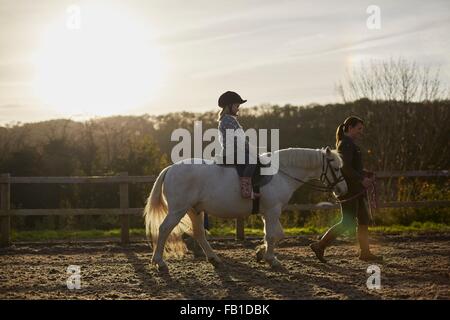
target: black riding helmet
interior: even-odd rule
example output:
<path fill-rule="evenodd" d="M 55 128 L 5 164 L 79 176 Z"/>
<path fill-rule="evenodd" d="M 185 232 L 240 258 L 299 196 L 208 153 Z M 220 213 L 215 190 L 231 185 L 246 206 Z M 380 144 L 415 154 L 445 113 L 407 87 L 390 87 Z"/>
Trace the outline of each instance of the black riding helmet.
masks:
<path fill-rule="evenodd" d="M 219 97 L 218 102 L 219 107 L 223 108 L 229 105 L 231 105 L 237 103 L 242 104 L 246 102 L 248 100 L 243 100 L 240 95 L 235 92 L 229 91 L 228 91 L 224 93 Z"/>

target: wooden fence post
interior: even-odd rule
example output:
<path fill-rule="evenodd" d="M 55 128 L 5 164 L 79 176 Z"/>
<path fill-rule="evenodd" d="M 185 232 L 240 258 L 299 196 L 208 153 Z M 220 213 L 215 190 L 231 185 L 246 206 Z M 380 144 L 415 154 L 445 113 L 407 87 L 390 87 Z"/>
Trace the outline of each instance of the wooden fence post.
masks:
<path fill-rule="evenodd" d="M 6 247 L 11 245 L 11 236 L 10 216 L 0 216 L 0 247 Z M 10 210 L 10 180 L 9 182 L 10 174 L 8 173 L 0 175 L 7 180 L 5 183 L 1 183 L 1 188 L 0 192 L 1 196 L 0 202 L 1 202 L 0 206 L 2 210 Z"/>
<path fill-rule="evenodd" d="M 124 209 L 128 209 L 129 207 L 129 196 L 128 183 L 120 183 L 120 209 L 122 209 L 122 212 L 120 216 L 121 224 L 121 241 L 122 245 L 126 245 L 129 244 L 129 215 L 124 213 Z M 127 177 L 128 176 L 128 172 L 121 172 L 119 175 L 123 177 Z"/>
<path fill-rule="evenodd" d="M 236 219 L 236 240 L 245 240 L 244 223 L 244 219 L 240 218 L 241 219 Z"/>

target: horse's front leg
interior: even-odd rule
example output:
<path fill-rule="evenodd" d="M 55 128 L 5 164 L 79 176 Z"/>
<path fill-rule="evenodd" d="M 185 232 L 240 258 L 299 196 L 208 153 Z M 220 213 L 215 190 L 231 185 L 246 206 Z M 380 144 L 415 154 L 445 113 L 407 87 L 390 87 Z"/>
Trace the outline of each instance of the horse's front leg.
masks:
<path fill-rule="evenodd" d="M 265 236 L 264 240 L 266 249 L 263 259 L 272 267 L 281 267 L 281 263 L 276 257 L 274 252 L 276 245 L 278 241 L 284 238 L 284 233 L 281 225 L 279 220 L 281 212 L 281 209 L 277 209 L 276 211 L 272 211 L 266 215 L 264 220 L 265 228 Z"/>

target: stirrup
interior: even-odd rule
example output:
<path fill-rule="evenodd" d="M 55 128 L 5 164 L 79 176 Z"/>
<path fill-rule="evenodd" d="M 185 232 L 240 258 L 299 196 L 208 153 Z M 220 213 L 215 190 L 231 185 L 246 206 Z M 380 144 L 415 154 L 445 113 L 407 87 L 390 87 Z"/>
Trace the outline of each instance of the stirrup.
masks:
<path fill-rule="evenodd" d="M 256 193 L 252 191 L 251 194 L 251 199 L 256 199 L 260 198 L 261 194 L 260 193 Z"/>

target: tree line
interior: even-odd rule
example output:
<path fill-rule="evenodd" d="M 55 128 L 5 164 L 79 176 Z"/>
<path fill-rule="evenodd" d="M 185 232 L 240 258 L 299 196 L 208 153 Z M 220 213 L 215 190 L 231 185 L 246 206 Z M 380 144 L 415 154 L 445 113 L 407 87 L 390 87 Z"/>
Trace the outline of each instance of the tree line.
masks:
<path fill-rule="evenodd" d="M 93 119 L 82 122 L 65 119 L 53 120 L 35 123 L 17 124 L 0 127 L 0 168 L 2 173 L 9 173 L 13 176 L 73 176 L 114 175 L 124 171 L 132 175 L 157 175 L 170 161 L 171 150 L 177 142 L 170 139 L 172 132 L 179 127 L 193 131 L 195 121 L 202 121 L 203 130 L 217 127 L 217 112 L 211 111 L 203 113 L 177 112 L 158 116 L 145 115 L 139 116 L 121 116 Z M 450 100 L 415 102 L 372 100 L 364 98 L 351 102 L 323 105 L 296 106 L 292 105 L 270 105 L 241 108 L 239 119 L 244 128 L 267 129 L 280 129 L 280 148 L 297 147 L 318 148 L 335 145 L 335 129 L 347 116 L 356 115 L 364 119 L 366 126 L 362 148 L 364 161 L 367 168 L 374 171 L 397 170 L 440 170 L 449 168 L 450 152 L 448 141 L 450 134 Z M 111 208 L 119 206 L 118 187 L 105 185 L 11 185 L 11 207 L 16 208 Z M 16 227 L 25 229 L 42 228 L 65 228 L 69 227 L 88 228 L 98 227 L 107 228 L 117 224 L 116 217 L 25 217 L 15 219 Z M 130 190 L 130 206 L 142 207 L 152 185 L 131 185 Z M 307 192 L 295 194 L 292 202 L 306 202 L 314 196 Z M 134 223 L 139 226 L 141 222 L 137 216 Z"/>

